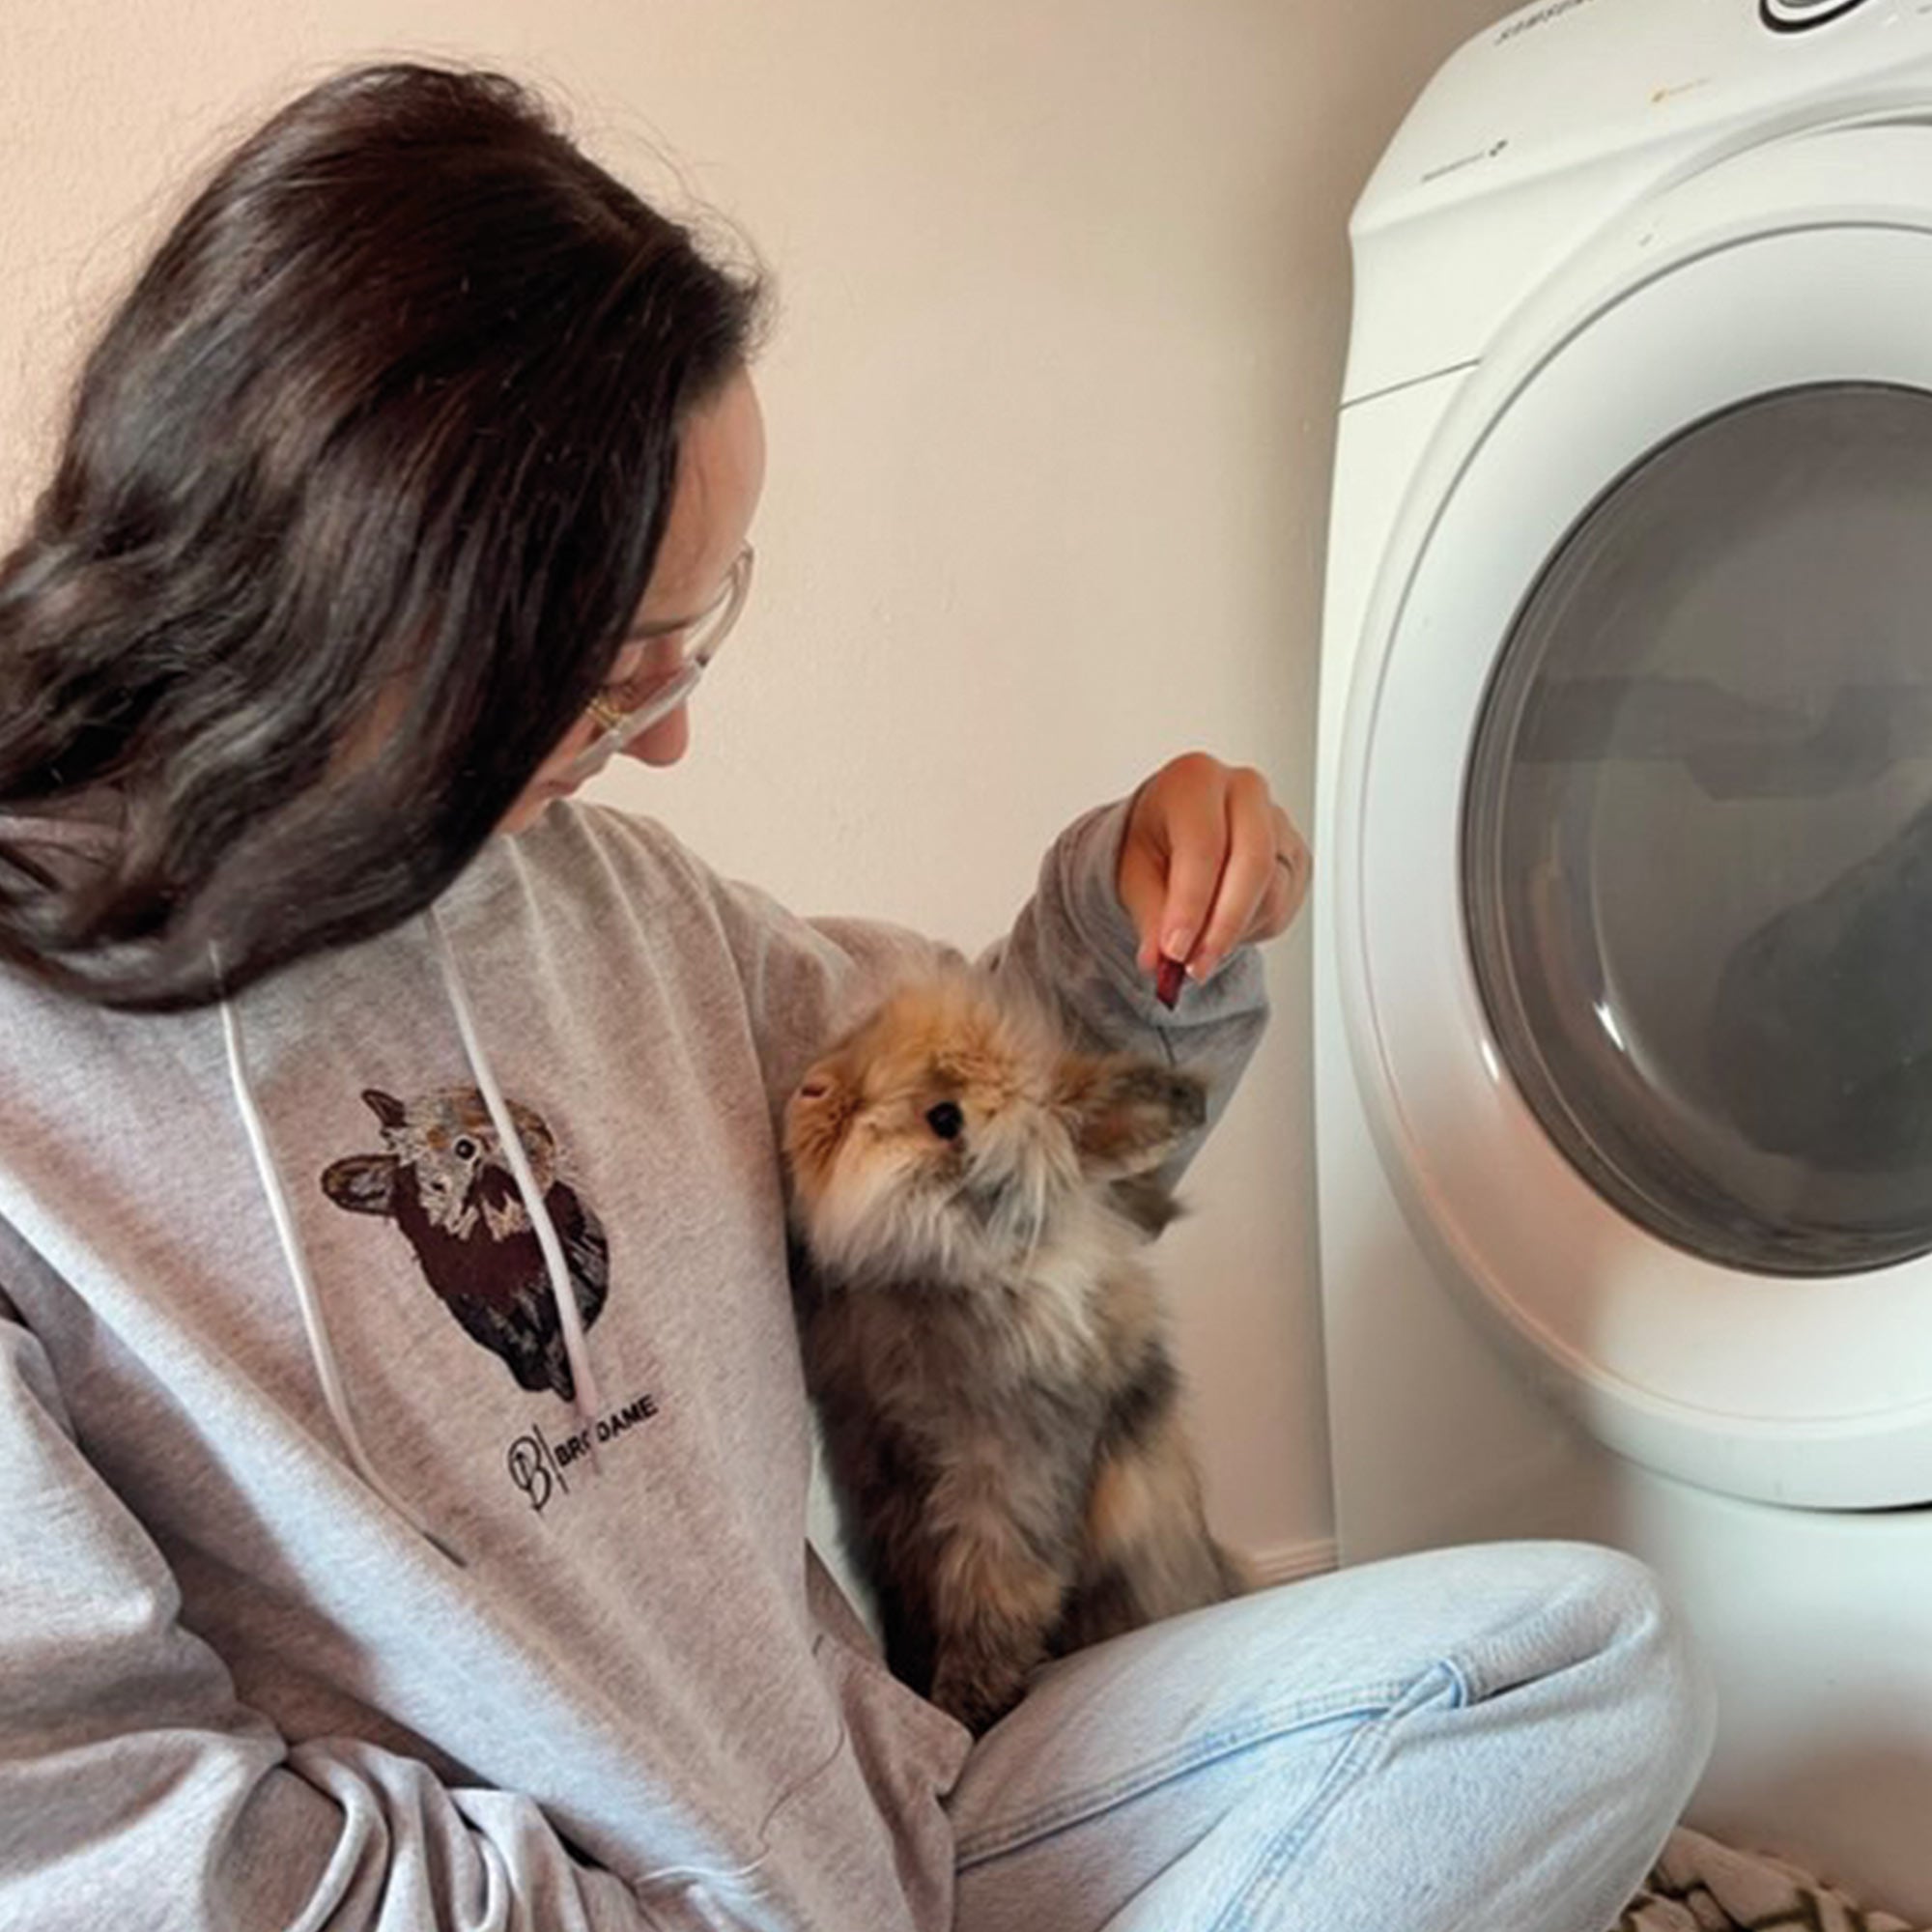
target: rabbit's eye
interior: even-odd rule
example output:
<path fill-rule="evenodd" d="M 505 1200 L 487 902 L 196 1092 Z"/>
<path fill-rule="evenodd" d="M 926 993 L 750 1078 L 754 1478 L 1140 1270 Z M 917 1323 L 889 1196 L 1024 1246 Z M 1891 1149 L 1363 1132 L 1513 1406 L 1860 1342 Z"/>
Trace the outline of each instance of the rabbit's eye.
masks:
<path fill-rule="evenodd" d="M 458 1159 L 467 1161 L 474 1157 L 479 1151 L 477 1143 L 466 1136 L 458 1138 L 452 1145 L 451 1151 Z"/>
<path fill-rule="evenodd" d="M 963 1112 L 954 1101 L 942 1101 L 928 1109 L 925 1116 L 926 1123 L 937 1137 L 946 1141 L 955 1140 L 963 1129 L 965 1122 Z"/>

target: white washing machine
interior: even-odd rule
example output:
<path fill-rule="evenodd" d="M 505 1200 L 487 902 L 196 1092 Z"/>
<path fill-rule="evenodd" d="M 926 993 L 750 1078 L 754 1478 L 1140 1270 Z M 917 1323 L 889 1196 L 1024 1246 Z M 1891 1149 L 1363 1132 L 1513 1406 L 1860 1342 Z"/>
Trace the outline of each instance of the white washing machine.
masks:
<path fill-rule="evenodd" d="M 1316 1028 L 1321 1249 L 1342 1560 L 1499 1535 L 1584 1535 L 1633 1548 L 1662 1570 L 1698 1627 L 1720 1679 L 1720 1742 L 1690 1818 L 1724 1838 L 1778 1849 L 1895 1909 L 1932 1921 L 1932 0 L 1543 0 L 1468 43 L 1425 92 L 1363 195 L 1355 219 L 1356 308 L 1339 438 L 1320 723 Z"/>

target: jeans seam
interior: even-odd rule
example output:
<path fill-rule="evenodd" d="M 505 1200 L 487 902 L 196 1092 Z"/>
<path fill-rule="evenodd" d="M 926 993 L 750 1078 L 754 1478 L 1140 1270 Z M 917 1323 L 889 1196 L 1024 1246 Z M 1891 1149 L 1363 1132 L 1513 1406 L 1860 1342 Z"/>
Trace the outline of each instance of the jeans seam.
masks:
<path fill-rule="evenodd" d="M 1465 1674 L 1453 1660 L 1440 1659 L 1413 1680 L 1405 1695 L 1390 1702 L 1350 1737 L 1300 1811 L 1267 1841 L 1249 1877 L 1237 1887 L 1208 1932 L 1245 1932 L 1258 1924 L 1258 1914 L 1274 1887 L 1323 1820 L 1378 1757 L 1392 1732 L 1411 1714 L 1433 1707 L 1463 1708 L 1472 1701 Z"/>
<path fill-rule="evenodd" d="M 1373 1721 L 1406 1701 L 1414 1685 L 1398 1683 L 1357 1689 L 1318 1701 L 1303 1700 L 1260 1712 L 1245 1721 L 1194 1737 L 1173 1751 L 1106 1781 L 1061 1796 L 1049 1804 L 962 1839 L 955 1848 L 955 1869 L 962 1872 L 1065 1830 L 1226 1757 L 1234 1756 L 1296 1731 L 1355 1716 Z"/>

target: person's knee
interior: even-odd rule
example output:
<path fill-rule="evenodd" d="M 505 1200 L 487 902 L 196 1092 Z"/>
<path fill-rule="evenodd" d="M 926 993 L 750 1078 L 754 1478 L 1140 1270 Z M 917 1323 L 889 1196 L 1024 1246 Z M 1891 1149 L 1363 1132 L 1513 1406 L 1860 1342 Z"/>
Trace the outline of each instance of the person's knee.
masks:
<path fill-rule="evenodd" d="M 1578 1659 L 1579 1685 L 1593 1710 L 1596 1752 L 1607 1779 L 1630 1791 L 1641 1809 L 1675 1814 L 1690 1796 L 1712 1748 L 1716 1720 L 1716 1693 L 1708 1663 L 1690 1623 L 1655 1572 L 1637 1559 L 1614 1550 L 1579 1546 L 1574 1548 L 1577 1587 L 1591 1606 L 1584 1623 L 1596 1637 L 1594 1656 Z"/>

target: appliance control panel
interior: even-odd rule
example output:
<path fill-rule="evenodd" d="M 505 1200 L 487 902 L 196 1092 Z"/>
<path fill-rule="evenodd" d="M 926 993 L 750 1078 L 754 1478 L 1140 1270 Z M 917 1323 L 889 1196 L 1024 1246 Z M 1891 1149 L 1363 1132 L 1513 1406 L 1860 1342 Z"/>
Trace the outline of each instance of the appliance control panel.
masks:
<path fill-rule="evenodd" d="M 1399 217 L 1600 161 L 1612 162 L 1667 143 L 1719 145 L 1755 125 L 1905 105 L 1920 112 L 1932 93 L 1932 0 L 1532 0 L 1463 46 L 1433 79 L 1389 148 L 1365 195 L 1368 221 Z"/>

